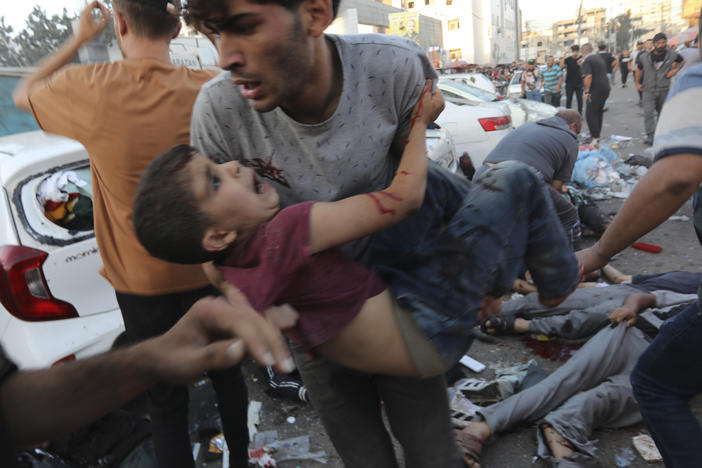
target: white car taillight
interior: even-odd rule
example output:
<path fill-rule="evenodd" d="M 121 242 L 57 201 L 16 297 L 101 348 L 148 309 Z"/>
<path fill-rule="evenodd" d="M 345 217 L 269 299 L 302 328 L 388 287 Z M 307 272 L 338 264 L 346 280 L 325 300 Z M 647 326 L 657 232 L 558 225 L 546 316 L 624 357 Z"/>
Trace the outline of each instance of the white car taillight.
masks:
<path fill-rule="evenodd" d="M 77 311 L 71 304 L 53 297 L 47 285 L 42 269 L 42 265 L 48 256 L 46 252 L 23 246 L 0 246 L 0 301 L 9 313 L 20 319 L 30 321 L 44 321 L 78 317 Z"/>
<path fill-rule="evenodd" d="M 500 116 L 498 117 L 482 118 L 478 119 L 479 123 L 486 132 L 507 129 L 511 127 L 511 116 Z"/>

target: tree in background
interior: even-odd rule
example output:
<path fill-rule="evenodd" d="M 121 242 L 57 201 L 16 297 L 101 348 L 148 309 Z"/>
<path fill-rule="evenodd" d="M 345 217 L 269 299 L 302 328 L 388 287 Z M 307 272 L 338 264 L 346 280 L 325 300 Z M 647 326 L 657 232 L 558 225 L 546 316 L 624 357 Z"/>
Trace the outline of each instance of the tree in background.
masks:
<path fill-rule="evenodd" d="M 610 34 L 614 34 L 614 44 L 616 52 L 626 49 L 631 49 L 633 42 L 651 30 L 649 29 L 635 27 L 631 18 L 631 12 L 630 10 L 623 14 L 622 14 L 611 20 L 608 26 Z"/>
<path fill-rule="evenodd" d="M 36 5 L 26 20 L 26 27 L 15 39 L 26 65 L 34 65 L 41 59 L 55 50 L 67 39 L 72 35 L 72 28 L 71 21 L 76 17 L 75 15 L 69 16 L 67 10 L 64 8 L 61 16 L 57 15 L 47 16 L 46 12 Z"/>
<path fill-rule="evenodd" d="M 19 49 L 14 42 L 12 36 L 13 30 L 12 26 L 6 25 L 4 17 L 0 17 L 0 66 L 21 66 L 25 65 Z"/>
<path fill-rule="evenodd" d="M 4 16 L 0 18 L 0 66 L 33 66 L 40 60 L 54 51 L 72 35 L 72 23 L 78 16 L 74 13 L 70 15 L 64 7 L 61 15 L 47 16 L 46 12 L 36 5 L 26 19 L 24 29 L 15 35 L 12 27 L 5 24 Z M 101 36 L 100 40 L 109 46 L 115 38 L 114 28 L 106 27 Z M 107 6 L 111 8 L 111 0 L 103 1 Z"/>

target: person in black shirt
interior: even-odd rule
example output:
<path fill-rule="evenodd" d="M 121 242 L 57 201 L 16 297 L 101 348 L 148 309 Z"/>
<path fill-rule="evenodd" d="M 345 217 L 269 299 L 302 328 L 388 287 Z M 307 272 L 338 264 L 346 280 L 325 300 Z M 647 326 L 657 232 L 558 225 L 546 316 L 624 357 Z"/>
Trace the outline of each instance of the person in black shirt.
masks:
<path fill-rule="evenodd" d="M 591 135 L 595 143 L 599 143 L 603 120 L 604 106 L 610 92 L 610 84 L 607 74 L 607 67 L 604 58 L 598 54 L 593 53 L 593 46 L 589 42 L 582 46 L 582 51 L 585 56 L 582 66 L 582 70 L 584 85 L 584 96 L 587 103 L 586 114 L 586 118 Z"/>
<path fill-rule="evenodd" d="M 623 89 L 626 85 L 627 80 L 630 69 L 630 63 L 632 59 L 631 54 L 629 50 L 623 50 L 620 55 L 619 60 L 621 76 L 622 85 Z"/>
<path fill-rule="evenodd" d="M 571 108 L 573 95 L 575 94 L 578 106 L 578 112 L 582 115 L 583 105 L 583 79 L 581 71 L 582 56 L 580 54 L 580 48 L 577 44 L 571 47 L 572 54 L 562 60 L 561 67 L 566 69 L 566 108 Z"/>
<path fill-rule="evenodd" d="M 599 51 L 598 54 L 604 59 L 606 66 L 607 74 L 610 84 L 614 84 L 614 75 L 618 69 L 619 63 L 617 59 L 611 53 L 606 50 L 607 48 L 606 44 L 599 44 L 598 47 Z"/>

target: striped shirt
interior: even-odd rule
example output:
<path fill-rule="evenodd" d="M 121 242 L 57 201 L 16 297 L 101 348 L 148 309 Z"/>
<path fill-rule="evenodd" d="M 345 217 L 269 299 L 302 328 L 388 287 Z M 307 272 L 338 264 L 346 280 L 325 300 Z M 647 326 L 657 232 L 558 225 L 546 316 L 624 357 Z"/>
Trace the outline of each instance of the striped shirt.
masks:
<path fill-rule="evenodd" d="M 702 156 L 702 122 L 699 117 L 699 107 L 690 103 L 702 103 L 702 62 L 686 70 L 686 72 L 674 84 L 669 93 L 660 115 L 655 134 L 654 151 L 656 160 L 671 155 L 690 153 Z M 702 240 L 702 204 L 699 198 L 702 194 L 702 188 L 697 191 L 697 201 L 693 203 L 694 212 L 693 222 L 698 238 Z M 698 293 L 702 300 L 702 287 Z"/>
<path fill-rule="evenodd" d="M 558 65 L 554 64 L 554 65 L 550 67 L 546 66 L 542 69 L 542 75 L 544 91 L 547 92 L 555 93 L 558 82 L 563 73 L 561 69 Z"/>

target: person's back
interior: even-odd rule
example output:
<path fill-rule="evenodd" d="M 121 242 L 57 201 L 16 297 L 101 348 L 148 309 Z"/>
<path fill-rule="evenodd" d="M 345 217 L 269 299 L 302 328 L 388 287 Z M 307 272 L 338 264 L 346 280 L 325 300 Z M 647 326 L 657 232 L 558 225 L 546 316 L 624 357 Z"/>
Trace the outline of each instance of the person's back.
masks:
<path fill-rule="evenodd" d="M 522 125 L 503 138 L 487 156 L 485 162 L 491 164 L 495 164 L 503 161 L 514 160 L 522 162 L 537 170 L 546 183 L 551 183 L 554 179 L 566 182 L 570 180 L 571 173 L 578 149 L 577 136 L 569 127 L 567 122 L 558 116 Z"/>
<path fill-rule="evenodd" d="M 609 80 L 607 78 L 607 63 L 603 57 L 598 54 L 590 54 L 585 59 L 583 63 L 583 74 L 588 74 L 592 76 L 591 93 L 595 93 L 595 90 L 602 92 L 608 92 L 610 88 Z"/>
<path fill-rule="evenodd" d="M 81 12 L 79 29 L 74 37 L 18 86 L 14 96 L 17 106 L 32 111 L 42 129 L 78 140 L 85 146 L 90 156 L 96 238 L 104 266 L 102 273 L 114 288 L 124 321 L 127 338 L 134 342 L 164 333 L 200 298 L 214 293 L 199 265 L 175 265 L 150 256 L 137 240 L 132 223 L 132 202 L 141 173 L 159 152 L 176 144 L 188 142 L 192 106 L 202 84 L 215 75 L 213 71 L 196 71 L 170 64 L 169 43 L 180 31 L 179 2 L 155 2 L 148 0 L 113 0 L 116 39 L 126 59 L 113 63 L 76 66 L 67 65 L 78 49 L 101 32 L 110 15 L 106 7 L 96 1 L 91 3 Z M 194 467 L 188 436 L 186 387 L 158 384 L 149 390 L 156 454 L 161 467 Z M 239 367 L 233 367 L 211 376 L 225 424 L 225 433 L 230 449 L 232 463 L 244 466 L 247 458 L 246 391 Z M 103 18 L 98 22 L 93 15 L 94 9 L 100 9 Z"/>

